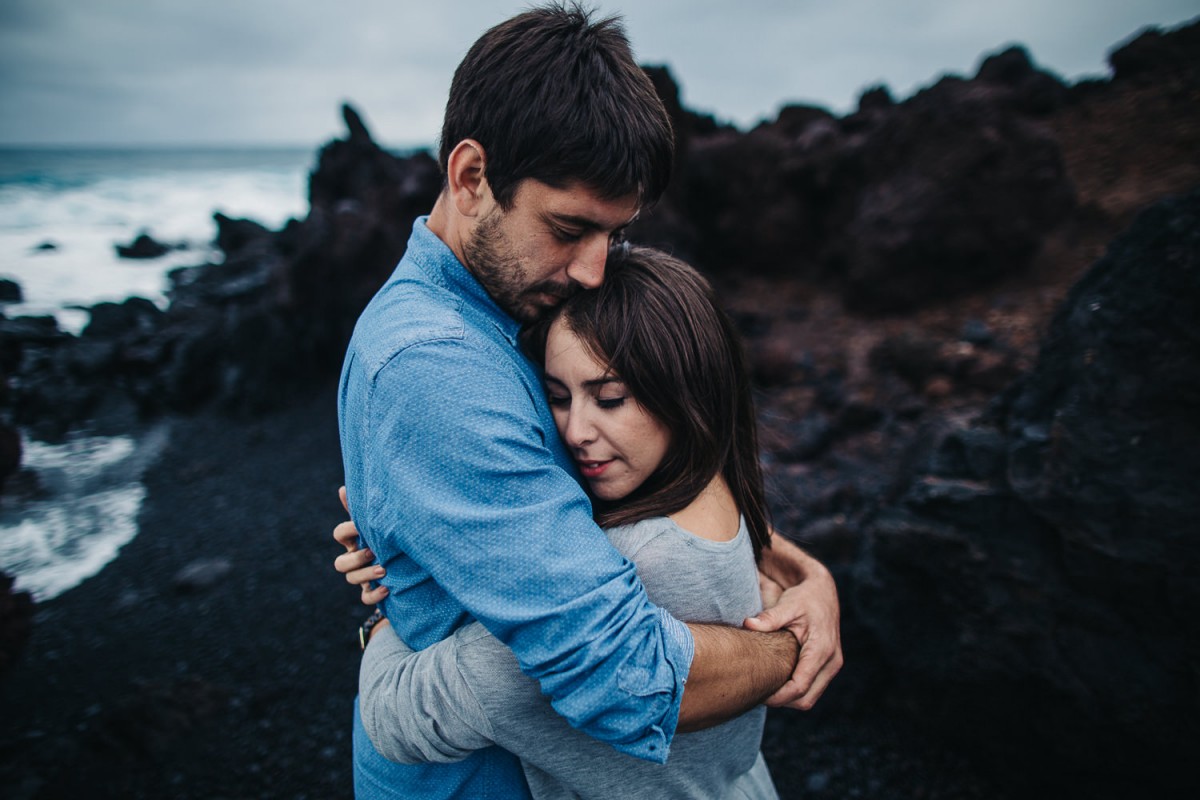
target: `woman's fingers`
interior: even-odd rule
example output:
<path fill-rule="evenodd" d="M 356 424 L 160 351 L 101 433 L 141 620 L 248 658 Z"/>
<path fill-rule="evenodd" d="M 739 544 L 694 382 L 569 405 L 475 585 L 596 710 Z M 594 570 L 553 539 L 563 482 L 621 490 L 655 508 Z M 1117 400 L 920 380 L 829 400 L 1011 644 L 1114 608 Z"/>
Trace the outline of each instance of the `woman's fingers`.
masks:
<path fill-rule="evenodd" d="M 352 521 L 346 521 L 336 525 L 333 531 L 333 536 L 337 542 L 343 546 L 349 552 L 354 552 L 359 549 L 358 542 L 359 536 L 357 528 Z"/>
<path fill-rule="evenodd" d="M 361 597 L 363 605 L 374 606 L 381 602 L 388 595 L 388 589 L 384 586 L 380 586 L 374 589 L 368 588 L 369 584 L 363 584 L 363 588 Z"/>
<path fill-rule="evenodd" d="M 348 552 L 338 556 L 334 562 L 335 569 L 346 576 L 349 583 L 362 583 L 366 571 L 378 571 L 379 575 L 366 575 L 365 580 L 373 580 L 382 575 L 383 571 L 381 567 L 371 567 L 375 556 L 371 550 L 367 549 Z"/>
<path fill-rule="evenodd" d="M 349 584 L 361 586 L 361 598 L 364 605 L 373 606 L 382 601 L 388 594 L 388 589 L 383 586 L 372 587 L 372 583 L 386 575 L 382 566 L 373 565 L 374 555 L 370 549 L 359 549 L 359 532 L 352 521 L 345 521 L 335 527 L 333 533 L 335 540 L 345 548 L 347 552 L 337 557 L 334 562 L 335 569 L 344 575 Z M 346 486 L 341 486 L 337 492 L 344 509 L 349 513 Z"/>

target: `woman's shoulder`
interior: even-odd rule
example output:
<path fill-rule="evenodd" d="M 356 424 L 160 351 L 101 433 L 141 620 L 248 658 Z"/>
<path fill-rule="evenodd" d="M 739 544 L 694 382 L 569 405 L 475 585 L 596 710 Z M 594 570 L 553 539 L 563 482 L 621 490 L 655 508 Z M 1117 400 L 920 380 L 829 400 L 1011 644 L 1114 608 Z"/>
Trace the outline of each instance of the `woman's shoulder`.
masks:
<path fill-rule="evenodd" d="M 625 557 L 633 560 L 637 552 L 651 542 L 666 536 L 672 536 L 678 527 L 666 516 L 648 518 L 637 522 L 605 528 L 605 532 L 616 549 Z"/>
<path fill-rule="evenodd" d="M 626 525 L 616 526 L 606 529 L 610 541 L 625 557 L 635 561 L 635 555 L 651 544 L 656 548 L 685 548 L 717 553 L 734 553 L 749 545 L 749 535 L 744 518 L 739 518 L 739 528 L 735 537 L 726 541 L 713 540 L 698 536 L 682 527 L 672 519 L 664 516 L 650 518 Z"/>

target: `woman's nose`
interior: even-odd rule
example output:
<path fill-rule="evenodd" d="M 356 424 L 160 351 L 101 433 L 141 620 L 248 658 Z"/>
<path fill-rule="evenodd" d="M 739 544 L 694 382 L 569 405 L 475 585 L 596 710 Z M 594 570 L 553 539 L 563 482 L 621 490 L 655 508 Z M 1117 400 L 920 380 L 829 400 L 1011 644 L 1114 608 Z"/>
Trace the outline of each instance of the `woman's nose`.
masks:
<path fill-rule="evenodd" d="M 569 410 L 566 428 L 566 439 L 568 444 L 575 447 L 584 446 L 595 440 L 595 430 L 586 411 L 580 408 L 573 408 Z"/>

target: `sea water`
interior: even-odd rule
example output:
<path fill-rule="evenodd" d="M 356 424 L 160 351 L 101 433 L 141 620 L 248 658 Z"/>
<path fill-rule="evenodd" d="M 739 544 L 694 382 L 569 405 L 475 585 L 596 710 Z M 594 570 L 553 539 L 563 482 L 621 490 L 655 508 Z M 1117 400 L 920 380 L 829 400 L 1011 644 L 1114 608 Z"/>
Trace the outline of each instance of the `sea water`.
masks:
<path fill-rule="evenodd" d="M 174 267 L 206 263 L 219 256 L 211 247 L 216 230 L 212 215 L 217 210 L 231 217 L 248 217 L 276 230 L 290 218 L 307 214 L 307 174 L 315 160 L 315 151 L 295 149 L 0 149 L 0 276 L 16 280 L 23 289 L 24 303 L 2 308 L 7 315 L 54 314 L 65 329 L 76 333 L 88 320 L 82 308 L 101 301 L 120 301 L 134 294 L 165 305 L 166 273 Z M 130 243 L 142 231 L 164 243 L 187 245 L 157 260 L 129 260 L 118 258 L 115 245 Z"/>
<path fill-rule="evenodd" d="M 211 246 L 216 233 L 213 212 L 254 219 L 272 229 L 307 213 L 307 176 L 315 161 L 316 149 L 132 149 L 0 148 L 0 277 L 16 280 L 23 290 L 23 302 L 0 306 L 6 316 L 53 314 L 64 329 L 77 334 L 87 322 L 86 306 L 140 295 L 164 307 L 169 269 L 205 263 L 220 257 Z M 9 492 L 0 501 L 0 569 L 16 578 L 16 588 L 32 592 L 38 601 L 47 601 L 100 571 L 137 534 L 136 522 L 145 491 L 140 478 L 165 441 L 164 427 L 119 438 L 76 435 L 63 443 L 48 444 L 24 438 L 24 466 L 35 478 L 37 491 Z M 142 231 L 165 243 L 187 245 L 159 259 L 140 261 L 119 259 L 114 245 L 129 243 Z"/>

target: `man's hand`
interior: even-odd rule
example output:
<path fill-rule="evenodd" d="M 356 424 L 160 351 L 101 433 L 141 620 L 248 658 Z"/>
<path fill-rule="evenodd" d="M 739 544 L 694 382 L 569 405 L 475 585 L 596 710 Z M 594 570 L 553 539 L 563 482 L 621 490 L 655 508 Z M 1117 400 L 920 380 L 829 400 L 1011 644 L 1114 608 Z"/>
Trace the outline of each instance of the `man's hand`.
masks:
<path fill-rule="evenodd" d="M 795 635 L 801 646 L 799 659 L 791 679 L 765 701 L 768 706 L 811 710 L 844 663 L 840 640 L 840 610 L 835 583 L 827 568 L 791 542 L 772 531 L 771 547 L 763 550 L 760 583 L 764 588 L 764 606 L 774 591 L 771 585 L 786 587 L 778 597 L 778 602 L 743 623 L 747 629 L 762 632 L 787 629 Z"/>
<path fill-rule="evenodd" d="M 774 580 L 760 572 L 758 574 L 760 593 L 764 610 L 768 609 L 776 605 L 779 601 L 784 591 L 784 587 Z"/>
<path fill-rule="evenodd" d="M 373 565 L 374 555 L 371 550 L 359 548 L 359 533 L 352 520 L 337 524 L 333 532 L 334 539 L 345 548 L 347 552 L 337 557 L 334 563 L 335 569 L 344 575 L 349 584 L 360 586 L 362 604 L 373 607 L 388 595 L 388 589 L 381 585 L 373 589 L 371 584 L 384 576 L 385 572 L 381 566 Z M 339 490 L 339 499 L 349 515 L 346 487 L 342 486 Z"/>

